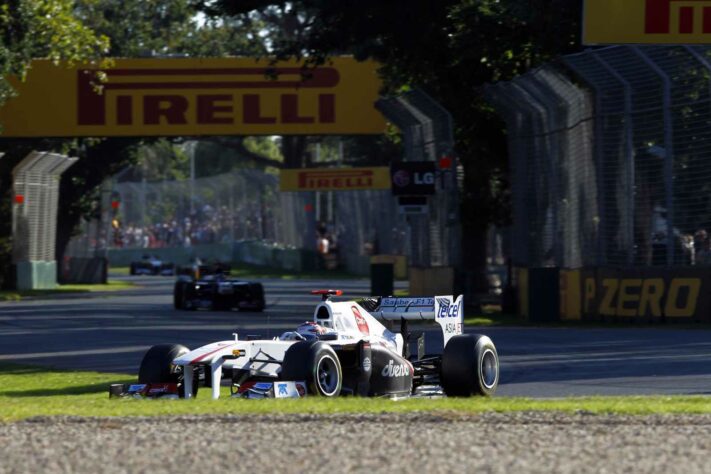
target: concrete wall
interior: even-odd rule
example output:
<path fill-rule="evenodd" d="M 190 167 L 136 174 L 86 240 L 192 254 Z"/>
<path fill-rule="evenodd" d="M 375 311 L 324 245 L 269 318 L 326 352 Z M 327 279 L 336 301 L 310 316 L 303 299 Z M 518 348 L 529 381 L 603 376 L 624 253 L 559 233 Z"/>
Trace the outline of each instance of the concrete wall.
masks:
<path fill-rule="evenodd" d="M 57 284 L 57 266 L 55 261 L 27 261 L 23 262 L 18 262 L 16 266 L 17 278 L 17 290 L 29 290 L 52 289 L 56 288 Z"/>

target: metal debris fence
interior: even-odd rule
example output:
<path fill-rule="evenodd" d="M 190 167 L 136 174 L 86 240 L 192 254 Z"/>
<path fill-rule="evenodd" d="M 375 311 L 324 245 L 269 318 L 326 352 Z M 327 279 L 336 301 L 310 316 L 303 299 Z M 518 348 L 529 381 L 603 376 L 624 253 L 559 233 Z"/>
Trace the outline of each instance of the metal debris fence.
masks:
<path fill-rule="evenodd" d="M 485 87 L 485 94 L 507 124 L 513 195 L 512 257 L 515 265 L 533 267 L 633 266 L 711 264 L 707 231 L 711 230 L 711 46 L 613 46 L 568 56 L 512 80 Z"/>
<path fill-rule="evenodd" d="M 13 206 L 12 210 L 13 262 L 17 268 L 17 289 L 31 289 L 50 288 L 56 285 L 56 270 L 55 257 L 58 201 L 59 201 L 59 181 L 62 173 L 75 163 L 77 159 L 58 154 L 42 152 L 32 152 L 13 169 Z"/>
<path fill-rule="evenodd" d="M 407 220 L 410 265 L 422 267 L 441 266 L 459 266 L 461 251 L 461 229 L 459 215 L 459 187 L 463 170 L 455 161 L 452 116 L 440 104 L 420 89 L 414 89 L 399 96 L 381 99 L 376 102 L 376 108 L 402 131 L 404 150 L 404 161 L 436 161 L 445 156 L 452 158 L 456 167 L 450 171 L 441 171 L 436 186 L 436 193 L 428 198 L 428 213 L 421 215 L 408 215 Z"/>
<path fill-rule="evenodd" d="M 108 248 L 144 248 L 148 254 L 155 248 L 187 248 L 195 245 L 255 241 L 283 248 L 316 250 L 317 222 L 331 216 L 328 229 L 343 267 L 355 273 L 368 274 L 370 249 L 389 254 L 402 254 L 407 251 L 404 238 L 405 218 L 398 214 L 397 205 L 390 191 L 347 191 L 330 193 L 327 209 L 316 203 L 328 193 L 302 192 L 280 192 L 277 175 L 254 169 L 238 169 L 228 173 L 191 180 L 148 182 L 144 181 L 108 182 L 103 186 L 102 219 L 83 223 L 82 231 L 70 242 L 67 255 L 75 257 L 104 256 Z"/>

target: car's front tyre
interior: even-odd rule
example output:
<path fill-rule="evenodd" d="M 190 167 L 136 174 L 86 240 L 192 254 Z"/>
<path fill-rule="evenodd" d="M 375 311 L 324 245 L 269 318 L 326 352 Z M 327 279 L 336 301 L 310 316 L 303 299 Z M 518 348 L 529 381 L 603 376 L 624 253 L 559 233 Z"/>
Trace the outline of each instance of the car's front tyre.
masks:
<path fill-rule="evenodd" d="M 184 391 L 182 385 L 183 379 L 182 366 L 178 366 L 173 364 L 174 359 L 189 352 L 188 348 L 182 345 L 176 344 L 162 344 L 151 347 L 144 356 L 139 367 L 138 382 L 144 384 L 177 383 L 178 387 L 179 396 L 184 398 Z M 193 397 L 197 396 L 198 386 L 198 374 L 196 370 L 193 379 Z"/>
<path fill-rule="evenodd" d="M 306 381 L 309 393 L 325 397 L 336 397 L 341 393 L 343 375 L 341 365 L 337 355 L 331 346 L 320 341 L 300 341 L 293 344 L 285 353 L 280 378 L 287 381 Z"/>

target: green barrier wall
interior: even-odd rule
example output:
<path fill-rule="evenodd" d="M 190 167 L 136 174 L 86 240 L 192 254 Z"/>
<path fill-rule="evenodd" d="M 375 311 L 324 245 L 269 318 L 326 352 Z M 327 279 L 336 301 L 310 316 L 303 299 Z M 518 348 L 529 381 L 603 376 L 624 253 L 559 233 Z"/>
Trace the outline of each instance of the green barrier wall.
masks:
<path fill-rule="evenodd" d="M 300 272 L 314 271 L 317 267 L 317 255 L 315 251 L 281 248 L 258 241 L 242 241 L 231 243 L 198 245 L 184 248 L 126 249 L 112 249 L 108 251 L 108 259 L 111 267 L 128 267 L 131 262 L 140 260 L 144 254 L 154 255 L 162 260 L 180 265 L 188 264 L 192 258 L 198 257 L 204 260 L 217 260 L 235 263 L 242 263 Z"/>
<path fill-rule="evenodd" d="M 31 261 L 27 262 L 20 262 L 16 264 L 17 278 L 17 290 L 24 290 L 53 289 L 57 287 L 57 266 L 55 261 Z"/>

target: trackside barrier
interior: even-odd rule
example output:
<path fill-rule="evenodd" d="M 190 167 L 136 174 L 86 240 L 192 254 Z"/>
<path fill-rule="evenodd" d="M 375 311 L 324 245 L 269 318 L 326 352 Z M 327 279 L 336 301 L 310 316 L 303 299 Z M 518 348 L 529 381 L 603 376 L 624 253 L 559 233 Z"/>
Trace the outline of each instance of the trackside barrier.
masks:
<path fill-rule="evenodd" d="M 573 320 L 608 322 L 673 323 L 711 323 L 711 267 L 612 268 L 590 267 L 573 270 L 561 270 L 556 268 L 536 269 L 517 269 L 519 298 L 519 314 L 532 321 Z M 551 301 L 551 295 L 556 296 L 556 301 Z"/>
<path fill-rule="evenodd" d="M 75 257 L 66 257 L 63 263 L 60 278 L 60 282 L 66 284 L 107 284 L 108 263 L 107 259 L 103 257 L 91 257 L 87 258 Z"/>
<path fill-rule="evenodd" d="M 403 280 L 407 278 L 407 273 L 408 269 L 407 264 L 407 257 L 404 255 L 374 255 L 370 257 L 370 264 L 381 264 L 383 263 L 392 264 L 394 269 L 394 279 Z"/>
<path fill-rule="evenodd" d="M 408 272 L 409 276 L 409 281 L 410 295 L 417 296 L 444 294 L 451 294 L 454 287 L 454 267 L 434 267 L 430 268 L 410 267 Z"/>
<path fill-rule="evenodd" d="M 567 285 L 565 294 L 561 292 L 561 298 L 567 301 L 565 317 L 575 318 L 578 313 L 581 319 L 593 321 L 660 322 L 711 322 L 711 267 L 668 267 L 664 268 L 586 268 L 564 272 Z"/>
<path fill-rule="evenodd" d="M 117 267 L 124 267 L 129 266 L 131 262 L 140 260 L 144 255 L 156 256 L 162 260 L 180 265 L 186 265 L 193 259 L 197 257 L 206 261 L 216 260 L 226 262 L 243 263 L 299 272 L 313 271 L 316 267 L 316 252 L 305 250 L 280 248 L 260 241 L 242 241 L 231 243 L 195 245 L 190 247 L 109 249 L 107 253 L 110 266 Z"/>
<path fill-rule="evenodd" d="M 560 312 L 559 268 L 524 268 L 516 270 L 518 289 L 519 314 L 528 321 L 535 322 L 543 322 L 558 321 Z"/>
<path fill-rule="evenodd" d="M 72 158 L 62 155 L 44 152 L 32 152 L 13 169 L 13 202 L 12 207 L 13 261 L 16 271 L 16 287 L 21 290 L 44 289 L 54 288 L 57 283 L 57 266 L 55 260 L 56 230 L 57 212 L 59 196 L 59 181 L 63 173 L 76 162 L 78 158 Z"/>

